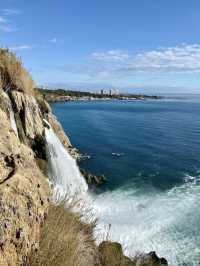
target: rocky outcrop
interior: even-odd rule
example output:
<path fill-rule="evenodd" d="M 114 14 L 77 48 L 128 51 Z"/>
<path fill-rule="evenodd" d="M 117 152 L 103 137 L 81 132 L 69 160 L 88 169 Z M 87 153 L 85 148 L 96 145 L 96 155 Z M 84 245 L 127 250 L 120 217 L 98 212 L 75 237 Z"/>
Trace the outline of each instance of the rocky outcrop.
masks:
<path fill-rule="evenodd" d="M 147 254 L 141 254 L 131 259 L 127 257 L 123 254 L 122 245 L 116 242 L 104 241 L 99 246 L 99 255 L 100 261 L 102 266 L 166 266 L 168 265 L 167 261 L 163 258 L 159 258 L 154 251 Z"/>
<path fill-rule="evenodd" d="M 9 118 L 5 112 L 0 108 L 0 191 L 0 265 L 6 266 L 9 265 L 21 265 L 25 260 L 27 255 L 38 248 L 38 243 L 40 226 L 44 221 L 48 205 L 49 189 L 48 181 L 43 175 L 37 166 L 34 153 L 29 147 L 20 142 L 20 141 L 11 128 Z"/>
<path fill-rule="evenodd" d="M 99 176 L 93 175 L 84 169 L 82 168 L 80 168 L 80 170 L 82 174 L 86 180 L 88 185 L 89 185 L 90 188 L 96 188 L 94 187 L 99 186 L 105 183 L 106 181 L 106 177 L 103 175 L 97 175 Z"/>
<path fill-rule="evenodd" d="M 43 125 L 42 114 L 39 108 L 35 98 L 31 95 L 16 91 L 11 91 L 10 96 L 12 103 L 17 119 L 16 118 L 17 123 L 17 127 L 20 128 L 21 127 L 20 123 L 22 124 L 22 128 L 24 132 L 26 139 L 32 139 L 32 140 L 38 135 L 42 135 L 44 129 Z M 26 142 L 26 140 L 22 138 L 24 137 L 24 136 L 20 136 L 23 141 Z"/>

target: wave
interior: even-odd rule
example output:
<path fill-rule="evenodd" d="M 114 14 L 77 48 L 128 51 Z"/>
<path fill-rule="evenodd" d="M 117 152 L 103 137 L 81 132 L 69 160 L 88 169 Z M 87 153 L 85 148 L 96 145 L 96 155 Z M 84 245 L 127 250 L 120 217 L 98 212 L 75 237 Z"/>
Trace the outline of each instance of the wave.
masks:
<path fill-rule="evenodd" d="M 199 203 L 200 195 L 200 178 L 194 178 L 183 185 L 164 192 L 155 192 L 144 194 L 138 194 L 138 190 L 122 188 L 112 192 L 107 192 L 97 196 L 93 204 L 94 211 L 99 219 L 96 235 L 106 230 L 112 240 L 117 241 L 123 244 L 126 254 L 130 256 L 140 252 L 147 252 L 154 250 L 161 256 L 166 257 L 172 265 L 199 265 L 200 257 L 200 240 L 199 231 L 200 227 L 199 223 L 200 219 Z"/>

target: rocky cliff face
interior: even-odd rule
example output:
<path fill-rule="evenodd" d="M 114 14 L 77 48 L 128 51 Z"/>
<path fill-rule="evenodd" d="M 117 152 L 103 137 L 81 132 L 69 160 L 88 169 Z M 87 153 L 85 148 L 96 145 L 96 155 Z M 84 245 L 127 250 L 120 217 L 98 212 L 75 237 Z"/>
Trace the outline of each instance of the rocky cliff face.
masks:
<path fill-rule="evenodd" d="M 40 98 L 40 96 L 35 97 L 27 93 L 14 90 L 7 93 L 0 87 L 0 265 L 4 266 L 11 265 L 22 265 L 26 260 L 28 254 L 38 250 L 38 246 L 40 226 L 44 221 L 47 214 L 47 210 L 49 199 L 49 186 L 48 181 L 44 174 L 46 169 L 46 159 L 43 118 L 47 119 L 59 137 L 63 144 L 67 147 L 71 146 L 70 142 L 64 133 L 61 126 L 52 113 L 49 105 Z M 10 114 L 14 109 L 14 115 L 16 122 L 18 133 L 17 135 L 11 125 Z"/>

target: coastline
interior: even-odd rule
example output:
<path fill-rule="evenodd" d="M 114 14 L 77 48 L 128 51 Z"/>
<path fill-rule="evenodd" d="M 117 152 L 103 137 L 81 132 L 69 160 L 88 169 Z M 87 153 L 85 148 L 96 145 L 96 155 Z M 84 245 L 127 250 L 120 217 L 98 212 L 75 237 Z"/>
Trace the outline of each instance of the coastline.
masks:
<path fill-rule="evenodd" d="M 159 100 L 164 98 L 163 96 L 153 95 L 136 94 L 132 94 L 128 95 L 124 94 L 113 95 L 105 94 L 104 95 L 96 93 L 88 92 L 73 91 L 57 89 L 53 90 L 47 89 L 43 89 L 37 88 L 37 89 L 40 93 L 42 95 L 43 99 L 50 103 L 61 102 L 80 102 L 86 101 L 84 102 L 93 101 L 128 101 L 149 100 Z"/>

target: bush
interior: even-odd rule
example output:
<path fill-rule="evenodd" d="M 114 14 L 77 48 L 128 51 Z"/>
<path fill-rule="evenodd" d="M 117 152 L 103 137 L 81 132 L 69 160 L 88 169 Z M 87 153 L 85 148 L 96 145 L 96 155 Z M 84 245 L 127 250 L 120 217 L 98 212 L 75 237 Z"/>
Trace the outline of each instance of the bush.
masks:
<path fill-rule="evenodd" d="M 40 236 L 39 249 L 36 254 L 30 257 L 28 265 L 35 266 L 90 266 L 99 265 L 97 248 L 93 236 L 93 229 L 96 223 L 85 224 L 87 223 L 82 222 L 82 215 L 72 212 L 72 206 L 66 208 L 66 204 L 63 203 L 56 206 L 51 205 L 49 209 L 48 215 L 46 220 L 41 230 Z"/>
<path fill-rule="evenodd" d="M 12 90 L 26 91 L 25 92 L 33 94 L 35 85 L 30 75 L 25 69 L 20 59 L 16 57 L 16 55 L 7 49 L 0 49 L 0 86 L 3 90 L 7 91 Z"/>

